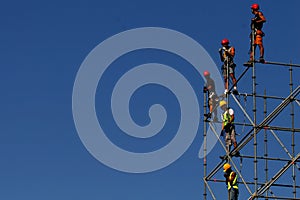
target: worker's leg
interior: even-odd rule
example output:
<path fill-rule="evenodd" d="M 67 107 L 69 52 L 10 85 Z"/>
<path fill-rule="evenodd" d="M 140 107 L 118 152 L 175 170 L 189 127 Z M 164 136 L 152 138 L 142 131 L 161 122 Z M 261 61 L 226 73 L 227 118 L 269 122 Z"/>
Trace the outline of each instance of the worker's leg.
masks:
<path fill-rule="evenodd" d="M 260 54 L 259 61 L 260 62 L 265 62 L 264 59 L 264 50 L 262 38 L 263 34 L 262 31 L 258 31 L 255 39 L 255 45 L 258 45 L 259 47 Z"/>
<path fill-rule="evenodd" d="M 224 80 L 225 93 L 227 93 L 228 89 L 228 83 L 227 70 L 225 65 L 223 65 L 222 68 L 222 72 Z"/>
<path fill-rule="evenodd" d="M 264 33 L 260 30 L 257 30 L 257 34 L 255 38 L 255 44 L 259 46 L 260 53 L 260 57 L 259 61 L 261 62 L 265 60 L 263 60 L 264 56 L 264 53 L 263 40 Z"/>
<path fill-rule="evenodd" d="M 237 88 L 237 81 L 235 77 L 234 72 L 229 74 L 231 75 L 230 76 L 232 80 L 235 91 Z"/>
<path fill-rule="evenodd" d="M 234 125 L 232 126 L 231 135 L 230 134 L 231 138 L 230 137 L 232 144 L 233 142 L 234 148 L 234 150 L 237 146 L 236 136 L 235 127 L 235 126 Z M 240 152 L 238 151 L 232 156 L 240 156 Z"/>
<path fill-rule="evenodd" d="M 209 108 L 211 114 L 213 110 L 213 99 L 211 98 L 209 98 Z"/>
<path fill-rule="evenodd" d="M 230 151 L 231 141 L 230 131 L 226 130 L 225 129 L 226 133 L 225 141 L 226 145 L 226 154 L 229 154 Z"/>
<path fill-rule="evenodd" d="M 264 58 L 264 48 L 262 42 L 260 45 L 259 43 L 260 54 L 260 58 Z"/>
<path fill-rule="evenodd" d="M 236 87 L 237 86 L 237 82 L 235 76 L 235 70 L 236 64 L 233 62 L 231 62 L 229 68 L 229 74 L 233 83 L 234 87 Z"/>
<path fill-rule="evenodd" d="M 228 80 L 227 76 L 224 76 L 224 83 L 225 91 L 225 95 L 228 91 Z"/>
<path fill-rule="evenodd" d="M 238 192 L 240 192 L 236 189 L 232 188 L 230 190 L 230 200 L 238 200 Z"/>
<path fill-rule="evenodd" d="M 215 97 L 213 97 L 212 100 L 212 109 L 214 113 L 214 117 L 213 120 L 214 122 L 218 121 L 217 114 L 217 102 Z"/>
<path fill-rule="evenodd" d="M 231 128 L 231 132 L 230 136 L 231 138 L 230 139 L 232 142 L 234 146 L 235 149 L 237 147 L 236 134 L 234 124 Z"/>
<path fill-rule="evenodd" d="M 250 61 L 254 61 L 255 60 L 254 57 L 254 53 L 257 45 L 255 43 L 254 46 L 254 52 L 253 52 L 251 47 L 250 57 Z"/>

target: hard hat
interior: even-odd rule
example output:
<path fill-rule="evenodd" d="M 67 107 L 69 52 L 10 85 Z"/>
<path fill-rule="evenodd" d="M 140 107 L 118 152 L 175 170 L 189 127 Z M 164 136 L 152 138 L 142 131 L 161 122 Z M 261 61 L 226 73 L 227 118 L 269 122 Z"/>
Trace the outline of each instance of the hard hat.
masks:
<path fill-rule="evenodd" d="M 230 167 L 231 169 L 231 165 L 229 163 L 225 163 L 223 166 L 223 170 L 224 168 L 223 172 L 226 172 Z"/>
<path fill-rule="evenodd" d="M 255 10 L 259 10 L 259 4 L 255 3 L 253 5 L 252 3 L 251 9 Z"/>
<path fill-rule="evenodd" d="M 229 40 L 225 38 L 225 39 L 222 40 L 221 43 L 223 45 L 229 44 Z"/>
<path fill-rule="evenodd" d="M 210 74 L 210 72 L 208 71 L 204 71 L 203 74 L 205 76 L 209 76 Z"/>
<path fill-rule="evenodd" d="M 227 103 L 225 100 L 223 100 L 219 102 L 219 106 L 221 107 L 228 104 Z"/>

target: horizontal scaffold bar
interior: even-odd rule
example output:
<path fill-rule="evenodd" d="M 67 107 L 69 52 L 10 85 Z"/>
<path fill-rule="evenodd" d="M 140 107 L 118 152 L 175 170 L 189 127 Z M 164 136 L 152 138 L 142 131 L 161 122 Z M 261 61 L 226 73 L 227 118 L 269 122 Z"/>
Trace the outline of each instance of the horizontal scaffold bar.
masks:
<path fill-rule="evenodd" d="M 300 67 L 300 64 L 285 63 L 279 62 L 266 61 L 263 63 L 260 64 L 269 64 L 274 65 L 287 66 Z"/>
<path fill-rule="evenodd" d="M 286 161 L 286 162 L 290 161 L 290 159 L 278 158 L 267 157 L 261 156 L 256 156 L 256 159 L 268 160 L 279 161 Z M 245 155 L 241 155 L 240 157 L 245 158 L 254 158 L 254 156 Z M 298 160 L 294 162 L 300 162 L 300 160 L 298 161 Z"/>
<path fill-rule="evenodd" d="M 272 99 L 276 99 L 283 100 L 286 98 L 282 97 L 275 96 L 265 95 L 260 95 L 256 94 L 255 97 L 262 98 L 268 99 L 266 98 Z M 239 93 L 240 96 L 246 96 L 244 97 L 250 96 L 250 97 L 254 96 L 253 94 L 243 93 Z M 295 98 L 294 100 L 299 101 L 300 101 L 300 99 Z"/>
<path fill-rule="evenodd" d="M 276 183 L 272 184 L 272 186 L 278 187 L 293 188 L 294 186 L 294 185 L 282 184 L 274 184 Z M 215 179 L 204 179 L 209 182 L 223 183 L 227 182 L 225 180 Z M 246 184 L 250 185 L 254 185 L 256 183 L 252 182 L 248 182 L 247 180 Z M 266 183 L 259 183 L 257 184 L 261 186 L 265 184 Z M 238 181 L 239 184 L 245 184 L 241 181 Z M 296 185 L 295 187 L 299 189 L 300 187 L 299 185 Z"/>
<path fill-rule="evenodd" d="M 280 131 L 295 132 L 300 132 L 300 128 L 294 128 L 284 127 L 274 126 L 266 125 L 268 126 L 264 126 L 263 129 L 268 130 L 276 130 Z M 235 125 L 244 126 L 253 127 L 253 125 L 251 124 L 239 122 L 235 122 L 234 121 Z M 262 127 L 258 127 L 256 128 L 260 128 Z"/>

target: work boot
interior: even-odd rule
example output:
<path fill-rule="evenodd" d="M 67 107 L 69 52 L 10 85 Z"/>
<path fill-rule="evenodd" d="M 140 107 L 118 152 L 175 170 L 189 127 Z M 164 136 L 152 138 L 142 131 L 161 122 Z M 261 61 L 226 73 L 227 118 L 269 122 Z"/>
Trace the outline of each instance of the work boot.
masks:
<path fill-rule="evenodd" d="M 242 64 L 247 67 L 252 67 L 253 66 L 253 62 L 255 61 L 252 60 L 247 61 L 246 63 Z"/>
<path fill-rule="evenodd" d="M 238 95 L 239 94 L 237 89 L 233 89 L 232 93 L 235 95 Z"/>
<path fill-rule="evenodd" d="M 212 114 L 210 112 L 206 114 L 204 114 L 205 118 L 206 116 L 208 120 L 209 117 L 210 119 Z"/>
<path fill-rule="evenodd" d="M 237 146 L 237 142 L 234 142 L 233 146 L 234 144 L 234 150 Z"/>
<path fill-rule="evenodd" d="M 219 156 L 220 159 L 228 161 L 228 156 L 226 155 L 222 156 Z"/>
<path fill-rule="evenodd" d="M 232 156 L 239 157 L 240 157 L 240 152 L 238 151 Z"/>
<path fill-rule="evenodd" d="M 240 156 L 240 152 L 238 151 L 234 154 L 233 155 L 233 156 L 238 157 Z M 234 142 L 234 150 L 237 146 L 237 142 Z"/>
<path fill-rule="evenodd" d="M 265 61 L 263 57 L 260 57 L 259 60 L 260 63 L 265 63 Z"/>

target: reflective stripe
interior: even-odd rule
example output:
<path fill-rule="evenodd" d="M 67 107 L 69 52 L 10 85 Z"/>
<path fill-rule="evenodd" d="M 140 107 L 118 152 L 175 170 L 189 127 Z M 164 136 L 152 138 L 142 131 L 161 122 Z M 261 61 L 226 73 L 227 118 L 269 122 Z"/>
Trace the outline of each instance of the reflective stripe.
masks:
<path fill-rule="evenodd" d="M 228 190 L 232 189 L 231 188 L 231 187 L 235 189 L 238 189 L 237 176 L 237 175 L 236 173 L 234 180 L 232 182 L 232 186 L 229 181 L 227 184 L 228 186 Z M 231 172 L 229 176 L 229 180 L 230 179 L 234 172 Z"/>
<path fill-rule="evenodd" d="M 233 57 L 231 56 L 226 55 L 225 51 L 224 50 L 222 57 L 223 55 L 224 60 L 228 60 L 226 61 L 231 62 L 233 61 Z M 223 48 L 223 49 L 229 51 L 227 52 L 231 52 L 232 48 L 233 47 L 231 47 L 227 49 L 224 47 Z"/>
<path fill-rule="evenodd" d="M 231 117 L 229 113 L 229 110 L 228 110 L 223 113 L 223 117 L 221 118 L 223 118 L 224 126 L 225 126 L 231 121 Z"/>

